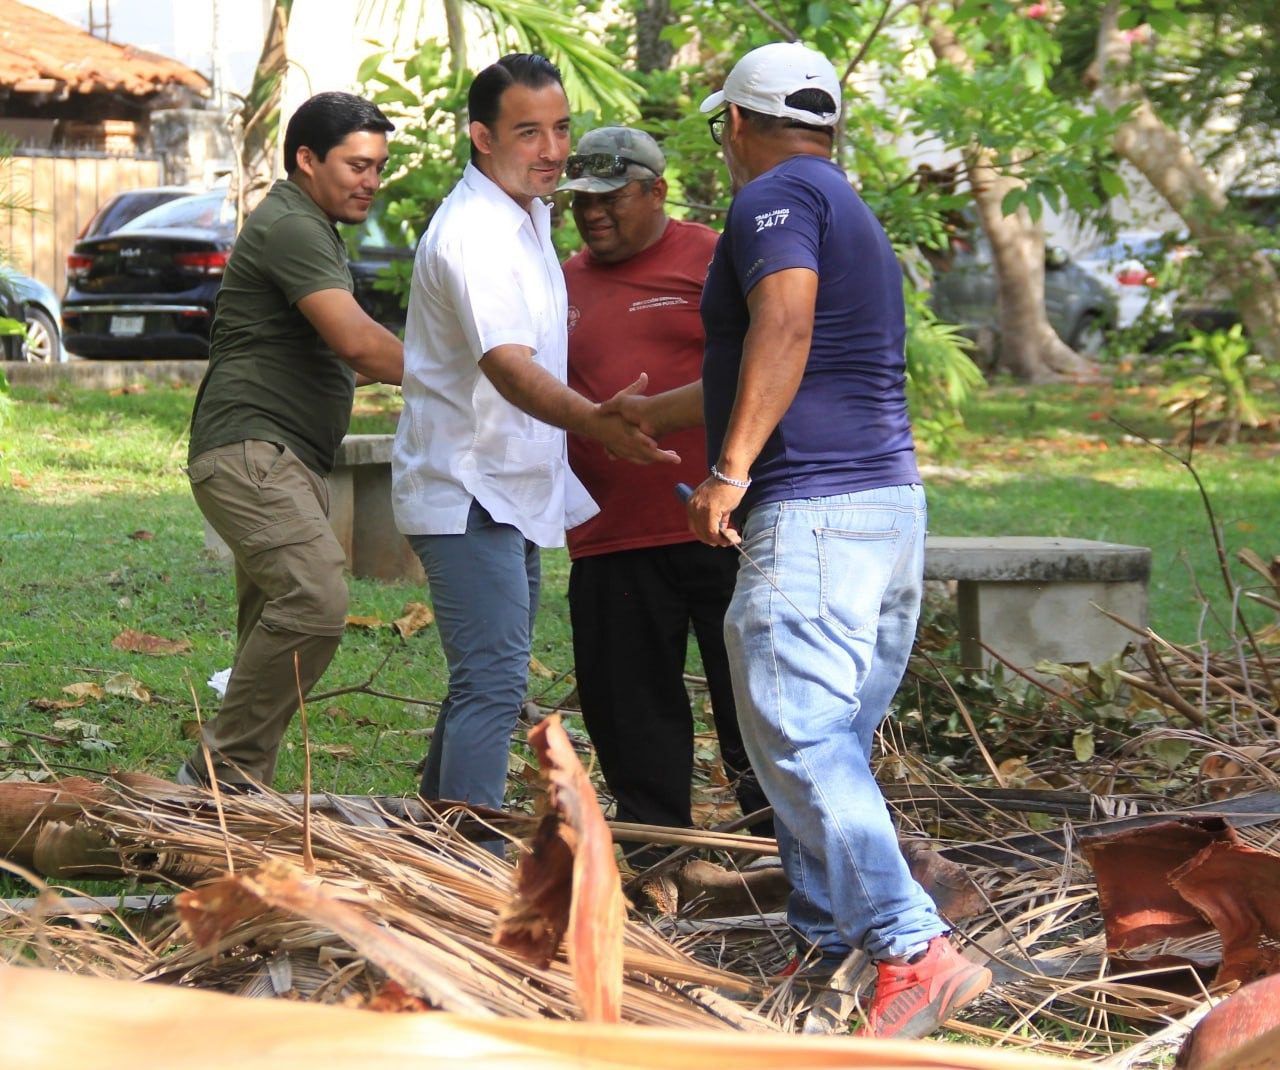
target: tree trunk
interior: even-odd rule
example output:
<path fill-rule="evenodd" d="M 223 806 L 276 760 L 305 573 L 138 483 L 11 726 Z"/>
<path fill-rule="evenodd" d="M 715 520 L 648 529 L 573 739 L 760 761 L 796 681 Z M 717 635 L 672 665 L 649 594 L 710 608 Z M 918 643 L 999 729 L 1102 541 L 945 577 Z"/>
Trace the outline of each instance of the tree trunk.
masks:
<path fill-rule="evenodd" d="M 1097 365 L 1075 353 L 1056 333 L 1047 318 L 1044 301 L 1044 243 L 1042 230 L 1023 208 L 1006 217 L 1001 206 L 1006 193 L 1023 185 L 1021 180 L 995 168 L 995 152 L 974 144 L 962 153 L 980 223 L 992 249 L 997 287 L 997 312 L 1000 336 L 998 365 L 1020 379 L 1034 383 L 1094 374 Z M 933 13 L 931 0 L 919 0 L 920 11 L 933 53 L 940 60 L 962 70 L 972 70 L 972 61 L 949 26 Z"/>
<path fill-rule="evenodd" d="M 464 19 L 464 0 L 444 0 L 444 9 L 446 21 L 449 50 L 449 72 L 456 78 L 466 71 L 468 64 L 467 43 Z"/>
<path fill-rule="evenodd" d="M 642 72 L 665 70 L 670 66 L 674 51 L 671 44 L 660 36 L 662 31 L 671 21 L 670 0 L 636 0 L 635 9 L 636 31 L 636 68 Z"/>
<path fill-rule="evenodd" d="M 237 170 L 234 187 L 237 207 L 237 232 L 245 218 L 262 199 L 279 173 L 280 116 L 279 112 L 283 79 L 288 62 L 286 49 L 288 22 L 293 0 L 276 0 L 272 7 L 271 17 L 249 93 L 235 118 L 232 134 L 237 160 Z"/>
<path fill-rule="evenodd" d="M 1115 135 L 1115 150 L 1139 170 L 1184 222 L 1214 267 L 1217 280 L 1231 292 L 1255 347 L 1269 363 L 1280 359 L 1280 286 L 1275 269 L 1251 236 L 1231 224 L 1226 196 L 1212 176 L 1205 171 L 1179 133 L 1159 118 L 1142 88 L 1125 80 L 1131 58 L 1130 43 L 1118 28 L 1118 0 L 1111 0 L 1102 16 L 1099 29 L 1098 61 L 1103 103 L 1113 110 L 1130 103 L 1137 107 Z"/>
<path fill-rule="evenodd" d="M 38 842 L 46 824 L 72 823 L 80 816 L 119 799 L 119 793 L 109 785 L 81 777 L 70 777 L 46 783 L 16 782 L 0 783 L 0 856 L 27 868 L 34 866 L 43 849 Z M 173 790 L 173 784 L 144 774 L 120 774 L 116 779 L 127 786 L 142 791 L 158 791 Z"/>

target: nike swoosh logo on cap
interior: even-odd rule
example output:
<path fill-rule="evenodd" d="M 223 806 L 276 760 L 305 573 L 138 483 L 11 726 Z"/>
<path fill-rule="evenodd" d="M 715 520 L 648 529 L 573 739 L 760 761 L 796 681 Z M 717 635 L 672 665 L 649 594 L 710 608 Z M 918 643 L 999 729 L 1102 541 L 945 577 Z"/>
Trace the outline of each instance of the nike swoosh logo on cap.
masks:
<path fill-rule="evenodd" d="M 805 76 L 805 80 L 811 80 L 816 79 L 822 76 L 818 74 L 809 74 Z"/>

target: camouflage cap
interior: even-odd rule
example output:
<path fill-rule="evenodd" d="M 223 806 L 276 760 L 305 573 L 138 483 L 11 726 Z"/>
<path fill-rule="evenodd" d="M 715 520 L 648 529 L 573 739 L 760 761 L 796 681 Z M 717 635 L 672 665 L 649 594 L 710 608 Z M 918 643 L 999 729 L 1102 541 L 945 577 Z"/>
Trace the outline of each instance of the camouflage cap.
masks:
<path fill-rule="evenodd" d="M 648 134 L 638 129 L 617 126 L 593 129 L 582 136 L 566 167 L 566 179 L 557 189 L 593 193 L 605 193 L 618 189 L 635 180 L 650 180 L 661 175 L 665 168 L 665 157 L 655 140 Z"/>

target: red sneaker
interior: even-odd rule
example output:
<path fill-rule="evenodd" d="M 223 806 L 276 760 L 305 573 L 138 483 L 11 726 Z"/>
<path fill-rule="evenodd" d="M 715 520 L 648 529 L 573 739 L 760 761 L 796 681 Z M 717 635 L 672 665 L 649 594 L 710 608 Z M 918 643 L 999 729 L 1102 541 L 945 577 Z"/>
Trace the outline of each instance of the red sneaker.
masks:
<path fill-rule="evenodd" d="M 990 970 L 966 959 L 954 948 L 947 936 L 941 935 L 931 940 L 925 953 L 914 963 L 879 962 L 875 992 L 858 1035 L 886 1038 L 917 1039 L 933 1033 L 958 1009 L 975 998 L 988 988 L 992 979 Z"/>

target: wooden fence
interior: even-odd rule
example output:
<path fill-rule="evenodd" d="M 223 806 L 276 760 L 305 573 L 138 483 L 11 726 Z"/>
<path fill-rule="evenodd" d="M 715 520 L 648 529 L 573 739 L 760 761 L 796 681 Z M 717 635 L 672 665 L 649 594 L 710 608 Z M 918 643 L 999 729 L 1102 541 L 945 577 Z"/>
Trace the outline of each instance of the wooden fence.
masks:
<path fill-rule="evenodd" d="M 128 157 L 86 153 L 67 156 L 29 155 L 19 152 L 0 164 L 0 194 L 20 207 L 0 209 L 0 247 L 14 268 L 37 278 L 60 296 L 65 288 L 65 259 L 81 230 L 101 205 L 121 191 L 164 184 L 164 165 L 160 158 Z"/>

